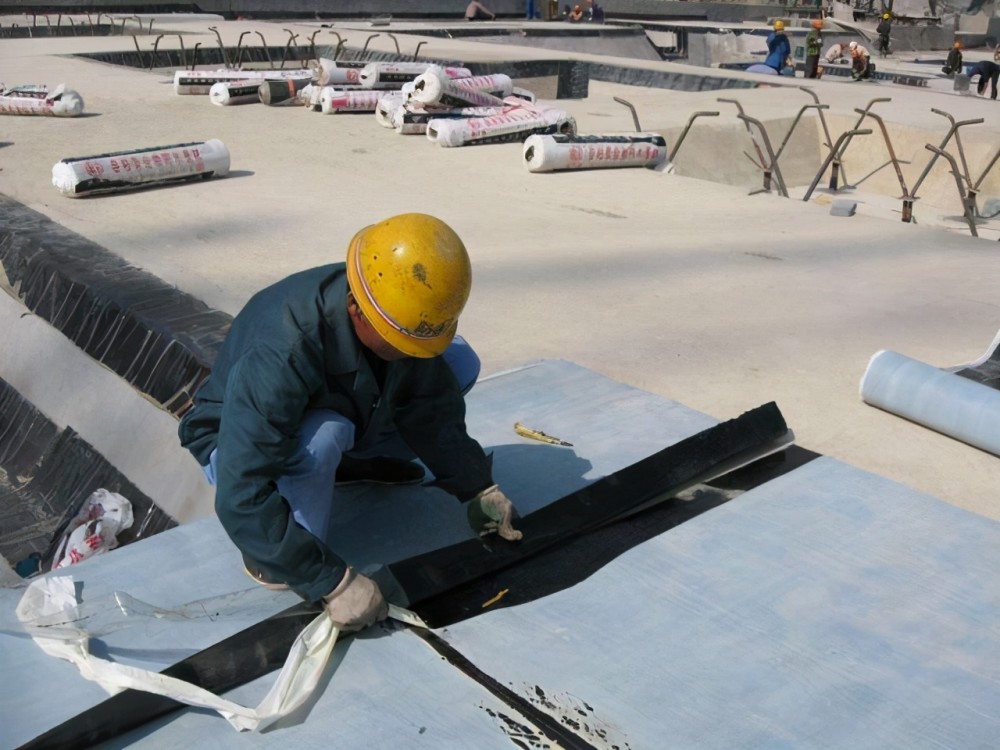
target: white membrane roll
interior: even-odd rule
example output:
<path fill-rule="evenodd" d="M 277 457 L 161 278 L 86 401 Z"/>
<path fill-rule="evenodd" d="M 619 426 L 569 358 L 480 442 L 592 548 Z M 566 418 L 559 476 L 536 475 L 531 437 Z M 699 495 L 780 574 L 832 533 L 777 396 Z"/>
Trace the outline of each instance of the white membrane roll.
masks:
<path fill-rule="evenodd" d="M 394 128 L 393 117 L 395 111 L 403 106 L 407 95 L 401 91 L 393 91 L 391 92 L 383 92 L 376 106 L 375 113 L 375 118 L 379 125 L 386 128 Z"/>
<path fill-rule="evenodd" d="M 536 103 L 536 97 L 535 93 L 529 90 L 514 86 L 512 89 L 510 96 L 532 103 Z"/>
<path fill-rule="evenodd" d="M 479 117 L 485 117 L 502 114 L 506 109 L 502 107 L 469 107 L 448 109 L 419 107 L 407 102 L 394 110 L 392 117 L 392 125 L 399 134 L 425 134 L 429 122 L 434 119 L 441 119 Z"/>
<path fill-rule="evenodd" d="M 222 141 L 214 140 L 179 144 L 60 160 L 52 169 L 52 183 L 61 193 L 71 198 L 100 193 L 116 192 L 159 184 L 224 176 L 229 173 L 230 155 Z"/>
<path fill-rule="evenodd" d="M 641 133 L 577 135 L 573 136 L 560 134 L 548 135 L 530 135 L 524 143 L 523 154 L 525 166 L 530 172 L 544 172 L 560 170 L 629 167 L 656 167 L 667 162 L 667 146 L 664 137 L 657 133 Z"/>
<path fill-rule="evenodd" d="M 312 74 L 310 70 L 299 69 L 293 70 L 231 70 L 227 69 L 214 71 L 192 70 L 179 70 L 174 73 L 174 92 L 179 95 L 209 95 L 212 87 L 215 83 L 231 81 L 245 81 L 256 80 L 258 84 L 266 80 L 278 80 L 301 79 L 311 80 Z"/>
<path fill-rule="evenodd" d="M 477 118 L 453 119 L 433 119 L 427 124 L 426 137 L 444 147 L 453 147 L 488 143 L 521 142 L 534 133 L 551 134 L 557 133 L 572 134 L 576 132 L 576 121 L 564 111 L 553 109 L 537 109 L 522 107 L 515 107 L 493 116 Z"/>
<path fill-rule="evenodd" d="M 484 106 L 501 106 L 503 98 L 511 94 L 513 87 L 509 76 L 502 74 L 456 79 L 449 78 L 438 68 L 429 70 L 416 78 L 410 98 L 414 101 L 429 105 L 449 107 Z"/>
<path fill-rule="evenodd" d="M 259 103 L 259 80 L 245 80 L 241 81 L 229 81 L 219 82 L 212 85 L 209 92 L 209 98 L 212 103 L 219 106 L 227 106 L 252 103 Z"/>
<path fill-rule="evenodd" d="M 321 111 L 325 114 L 330 114 L 342 112 L 374 112 L 380 99 L 384 96 L 384 92 L 373 90 L 361 90 L 339 91 L 333 88 L 323 87 L 321 95 Z"/>
<path fill-rule="evenodd" d="M 65 88 L 64 84 L 60 84 L 50 92 L 46 85 L 25 85 L 4 89 L 0 84 L 0 114 L 74 117 L 83 113 L 84 103 L 78 92 Z"/>
<path fill-rule="evenodd" d="M 464 78 L 471 77 L 471 71 L 466 68 L 452 67 L 446 67 L 442 68 L 432 63 L 414 62 L 375 62 L 367 65 L 360 73 L 360 83 L 365 88 L 399 88 L 405 83 L 413 81 L 416 77 L 432 68 L 440 68 L 448 78 Z"/>
<path fill-rule="evenodd" d="M 362 61 L 336 61 L 325 58 L 320 58 L 317 65 L 313 67 L 313 81 L 320 86 L 332 85 L 337 86 L 360 86 L 360 72 L 369 63 Z"/>
<path fill-rule="evenodd" d="M 873 356 L 861 380 L 860 391 L 862 399 L 867 403 L 895 414 L 993 454 L 1000 456 L 1000 391 L 969 379 L 940 369 L 891 351 L 883 350 Z"/>

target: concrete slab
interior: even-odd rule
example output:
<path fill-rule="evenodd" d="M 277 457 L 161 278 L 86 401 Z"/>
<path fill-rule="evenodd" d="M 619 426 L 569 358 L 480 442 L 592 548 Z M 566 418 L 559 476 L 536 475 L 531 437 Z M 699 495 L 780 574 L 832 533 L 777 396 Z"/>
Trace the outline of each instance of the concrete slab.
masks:
<path fill-rule="evenodd" d="M 613 97 L 635 102 L 644 128 L 664 131 L 673 143 L 692 111 L 720 110 L 719 127 L 695 124 L 677 159 L 678 174 L 627 170 L 532 176 L 521 165 L 517 144 L 449 150 L 378 128 L 368 117 L 319 115 L 295 109 L 212 107 L 205 98 L 174 96 L 164 72 L 145 72 L 74 59 L 69 52 L 130 48 L 131 39 L 7 40 L 0 52 L 9 81 L 64 83 L 82 92 L 91 116 L 69 120 L 6 117 L 0 190 L 195 296 L 232 315 L 255 290 L 295 270 L 339 258 L 357 226 L 403 210 L 436 212 L 457 227 L 472 252 L 476 283 L 461 328 L 481 353 L 487 374 L 539 358 L 564 358 L 720 417 L 775 398 L 803 444 L 990 516 L 1000 517 L 995 491 L 1000 469 L 994 458 L 862 405 L 856 386 L 871 353 L 886 347 L 942 367 L 980 352 L 997 328 L 995 293 L 999 276 L 989 242 L 972 240 L 953 217 L 959 212 L 928 184 L 915 210 L 918 225 L 900 223 L 883 144 L 873 136 L 851 144 L 845 168 L 852 179 L 867 177 L 849 197 L 859 201 L 859 214 L 848 223 L 828 215 L 829 204 L 748 194 L 761 180 L 742 152 L 754 153 L 731 104 L 719 104 L 717 92 L 668 91 L 592 81 L 587 100 L 561 101 L 587 133 L 632 129 L 631 115 Z M 49 185 L 50 166 L 63 157 L 218 137 L 232 150 L 234 175 L 221 181 L 80 201 L 63 198 Z M 998 117 L 994 103 L 943 90 L 825 80 L 809 84 L 828 105 L 833 135 L 855 122 L 854 111 L 877 96 L 892 95 L 892 104 L 878 105 L 911 183 L 924 165 L 924 144 L 940 140 L 948 123 L 930 108 L 943 108 L 958 118 L 986 117 L 981 137 L 962 135 L 972 163 L 984 165 Z M 736 96 L 750 115 L 776 123 L 770 139 L 778 145 L 799 109 L 813 100 L 802 90 L 785 87 L 740 90 Z M 545 57 L 536 49 L 433 38 L 421 48 L 421 56 L 472 61 L 529 60 Z M 823 157 L 816 123 L 810 113 L 788 145 L 804 155 L 787 163 L 792 186 L 799 187 Z M 622 60 L 637 70 L 692 72 L 690 65 Z M 219 25 L 228 44 L 262 23 L 229 22 Z M 699 75 L 764 82 L 753 74 L 705 70 Z M 207 46 L 215 36 L 195 22 L 187 27 Z M 566 53 L 562 57 L 608 65 L 609 57 Z M 749 168 L 734 186 L 710 180 Z M 391 53 L 394 44 L 383 35 L 370 48 Z M 941 195 L 956 188 L 946 170 L 939 181 Z M 936 210 L 950 229 L 930 228 Z M 167 445 L 173 435 L 151 436 L 151 445 Z M 364 38 L 349 31 L 350 44 L 360 46 Z M 305 36 L 317 27 L 296 24 Z"/>

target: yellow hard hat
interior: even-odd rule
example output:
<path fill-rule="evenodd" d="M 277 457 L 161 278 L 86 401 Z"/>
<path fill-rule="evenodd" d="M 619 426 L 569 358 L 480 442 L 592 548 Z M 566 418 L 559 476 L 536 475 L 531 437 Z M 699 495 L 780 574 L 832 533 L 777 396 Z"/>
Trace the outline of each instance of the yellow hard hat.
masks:
<path fill-rule="evenodd" d="M 471 266 L 466 248 L 454 230 L 441 220 L 425 214 L 408 213 L 395 216 L 360 230 L 350 242 L 346 262 L 349 286 L 362 313 L 379 335 L 391 346 L 409 356 L 427 358 L 439 355 L 449 346 L 455 334 L 458 318 L 466 303 L 471 287 Z"/>
<path fill-rule="evenodd" d="M 775 31 L 783 31 L 784 27 L 784 23 L 781 19 L 774 21 L 773 27 Z"/>
<path fill-rule="evenodd" d="M 882 19 L 886 20 L 890 19 L 890 15 L 889 13 L 885 13 L 882 15 Z"/>

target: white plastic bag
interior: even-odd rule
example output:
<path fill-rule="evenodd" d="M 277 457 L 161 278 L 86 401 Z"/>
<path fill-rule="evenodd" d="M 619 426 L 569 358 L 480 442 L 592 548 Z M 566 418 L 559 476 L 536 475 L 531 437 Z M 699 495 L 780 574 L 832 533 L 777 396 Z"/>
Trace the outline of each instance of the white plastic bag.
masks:
<path fill-rule="evenodd" d="M 71 523 L 59 544 L 53 560 L 52 570 L 78 563 L 88 558 L 108 551 L 118 546 L 117 535 L 132 526 L 134 520 L 131 503 L 120 494 L 101 488 L 92 493 Z"/>

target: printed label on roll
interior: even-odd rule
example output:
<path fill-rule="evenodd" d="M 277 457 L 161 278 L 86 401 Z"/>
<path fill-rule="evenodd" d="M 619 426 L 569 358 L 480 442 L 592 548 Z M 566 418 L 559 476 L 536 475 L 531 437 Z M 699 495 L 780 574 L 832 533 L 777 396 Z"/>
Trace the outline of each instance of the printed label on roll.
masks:
<path fill-rule="evenodd" d="M 362 90 L 340 91 L 333 87 L 323 87 L 320 98 L 321 104 L 321 111 L 326 114 L 331 114 L 341 112 L 374 112 L 380 100 L 384 96 L 384 92 L 372 90 Z"/>
<path fill-rule="evenodd" d="M 532 135 L 524 141 L 523 155 L 525 166 L 530 172 L 542 172 L 560 170 L 631 167 L 645 167 L 654 168 L 667 163 L 667 145 L 664 137 L 657 133 L 643 133 L 576 135 L 555 134 L 551 135 Z"/>
<path fill-rule="evenodd" d="M 52 184 L 64 195 L 74 197 L 133 189 L 151 185 L 228 175 L 230 166 L 230 155 L 222 141 L 214 140 L 179 144 L 65 159 L 52 167 Z"/>

